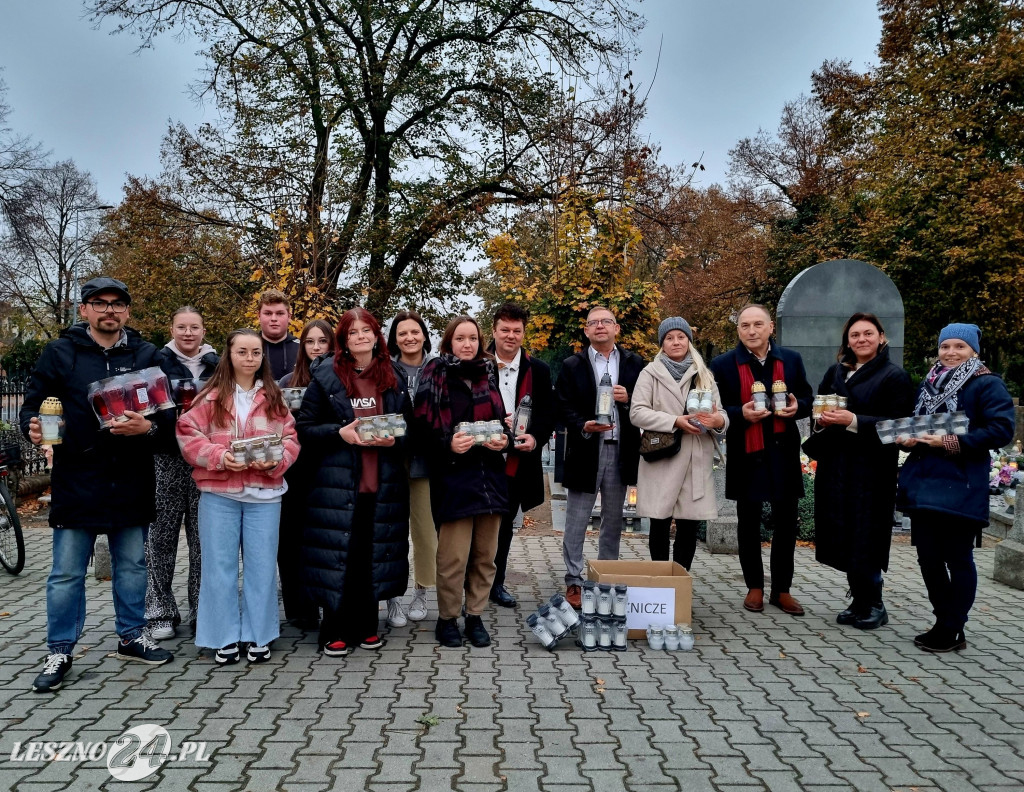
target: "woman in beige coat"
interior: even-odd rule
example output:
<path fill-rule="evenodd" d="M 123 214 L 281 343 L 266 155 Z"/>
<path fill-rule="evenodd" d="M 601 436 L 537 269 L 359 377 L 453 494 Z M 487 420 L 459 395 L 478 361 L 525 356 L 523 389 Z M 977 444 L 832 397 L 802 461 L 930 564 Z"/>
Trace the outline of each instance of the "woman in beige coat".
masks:
<path fill-rule="evenodd" d="M 692 343 L 692 329 L 682 317 L 670 317 L 661 322 L 658 333 L 661 352 L 641 373 L 634 390 L 630 412 L 631 422 L 642 430 L 665 432 L 681 430 L 681 449 L 673 456 L 652 462 L 641 459 L 639 467 L 637 508 L 639 516 L 650 517 L 649 547 L 652 560 L 669 560 L 669 529 L 674 516 L 676 523 L 676 538 L 671 558 L 689 570 L 695 553 L 698 521 L 717 518 L 717 509 L 712 474 L 714 441 L 711 432 L 723 437 L 729 421 L 712 375 Z M 714 406 L 712 411 L 686 415 L 686 401 L 691 389 L 710 391 Z"/>

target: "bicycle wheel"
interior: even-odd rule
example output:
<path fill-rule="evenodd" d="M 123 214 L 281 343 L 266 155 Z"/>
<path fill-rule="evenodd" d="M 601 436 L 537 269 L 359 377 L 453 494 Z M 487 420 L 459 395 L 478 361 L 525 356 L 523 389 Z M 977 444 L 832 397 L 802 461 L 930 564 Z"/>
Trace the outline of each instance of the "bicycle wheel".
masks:
<path fill-rule="evenodd" d="M 0 563 L 10 574 L 17 575 L 23 570 L 25 559 L 25 551 L 24 540 L 20 523 L 14 503 L 4 482 L 0 480 L 0 539 Z"/>

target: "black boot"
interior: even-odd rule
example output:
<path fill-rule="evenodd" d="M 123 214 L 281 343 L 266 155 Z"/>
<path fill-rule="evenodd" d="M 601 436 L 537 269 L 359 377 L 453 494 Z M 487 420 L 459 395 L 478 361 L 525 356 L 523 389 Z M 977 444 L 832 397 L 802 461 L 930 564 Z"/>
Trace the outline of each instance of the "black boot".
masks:
<path fill-rule="evenodd" d="M 870 594 L 870 598 L 866 600 L 867 608 L 853 623 L 854 628 L 865 630 L 875 629 L 888 623 L 888 616 L 882 598 L 883 583 L 879 580 L 865 586 L 866 592 Z"/>
<path fill-rule="evenodd" d="M 837 615 L 836 622 L 841 625 L 851 625 L 866 615 L 870 608 L 864 607 L 864 604 L 855 598 L 848 607 Z"/>
<path fill-rule="evenodd" d="M 457 619 L 450 619 L 438 618 L 435 629 L 435 637 L 439 644 L 445 647 L 452 648 L 461 648 L 463 644 L 462 636 L 459 630 Z"/>
<path fill-rule="evenodd" d="M 467 615 L 465 622 L 465 630 L 466 636 L 474 647 L 485 647 L 491 644 L 490 637 L 483 625 L 481 616 L 477 615 Z"/>
<path fill-rule="evenodd" d="M 931 653 L 944 653 L 966 649 L 966 638 L 963 630 L 956 631 L 936 625 L 929 632 L 917 637 L 914 643 L 920 648 Z"/>

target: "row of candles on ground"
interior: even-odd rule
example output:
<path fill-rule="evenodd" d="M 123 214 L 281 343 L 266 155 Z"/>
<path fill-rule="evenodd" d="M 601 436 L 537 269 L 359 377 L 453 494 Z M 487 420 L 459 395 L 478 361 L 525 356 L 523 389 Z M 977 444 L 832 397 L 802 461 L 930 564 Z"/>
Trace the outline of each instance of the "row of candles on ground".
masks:
<path fill-rule="evenodd" d="M 540 643 L 549 651 L 553 651 L 561 640 L 573 634 L 577 637 L 575 643 L 585 651 L 623 651 L 628 648 L 627 639 L 628 632 L 625 613 L 627 597 L 626 586 L 620 586 L 621 592 L 616 592 L 617 597 L 609 595 L 603 602 L 609 612 L 599 615 L 594 612 L 586 613 L 581 618 L 561 594 L 556 593 L 534 613 L 527 618 L 527 624 Z M 611 610 L 622 611 L 617 616 Z"/>
<path fill-rule="evenodd" d="M 969 428 L 969 419 L 965 412 L 946 412 L 878 421 L 875 428 L 880 441 L 884 444 L 892 444 L 898 440 L 919 439 L 928 435 L 966 435 Z"/>
<path fill-rule="evenodd" d="M 385 439 L 404 437 L 407 432 L 407 422 L 402 414 L 386 414 L 375 416 L 365 416 L 360 418 L 356 428 L 359 439 L 363 442 L 369 442 L 375 439 Z"/>

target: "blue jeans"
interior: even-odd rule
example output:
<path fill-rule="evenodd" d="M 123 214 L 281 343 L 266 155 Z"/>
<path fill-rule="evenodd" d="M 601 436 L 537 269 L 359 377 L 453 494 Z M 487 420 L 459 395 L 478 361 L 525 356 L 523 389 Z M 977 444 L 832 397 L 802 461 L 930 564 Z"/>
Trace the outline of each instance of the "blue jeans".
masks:
<path fill-rule="evenodd" d="M 279 635 L 279 621 L 276 572 L 281 504 L 277 502 L 245 503 L 204 491 L 200 498 L 198 517 L 202 564 L 196 636 L 196 646 L 218 648 L 242 641 L 266 646 Z M 243 576 L 240 598 L 238 582 L 240 549 L 242 554 Z"/>
<path fill-rule="evenodd" d="M 86 572 L 97 534 L 89 529 L 60 528 L 53 530 L 53 565 L 47 581 L 47 641 L 50 652 L 71 655 L 84 627 L 86 612 Z M 146 527 L 140 526 L 121 529 L 108 534 L 112 566 L 112 585 L 116 632 L 125 641 L 133 640 L 141 635 L 146 624 L 145 614 L 146 570 L 144 555 Z"/>

